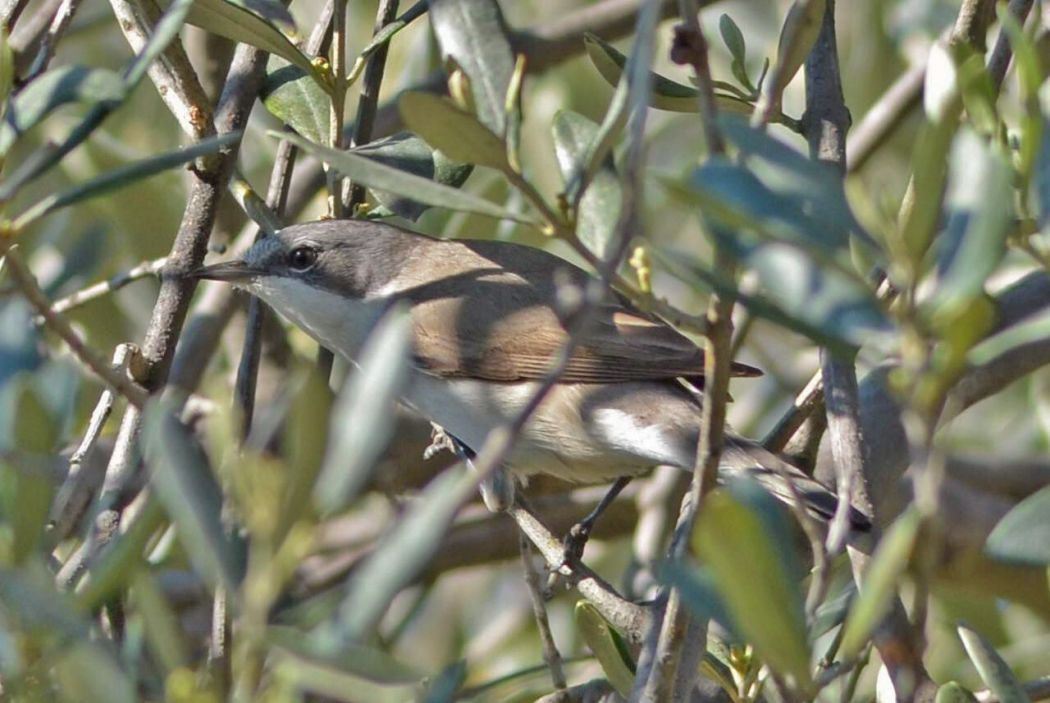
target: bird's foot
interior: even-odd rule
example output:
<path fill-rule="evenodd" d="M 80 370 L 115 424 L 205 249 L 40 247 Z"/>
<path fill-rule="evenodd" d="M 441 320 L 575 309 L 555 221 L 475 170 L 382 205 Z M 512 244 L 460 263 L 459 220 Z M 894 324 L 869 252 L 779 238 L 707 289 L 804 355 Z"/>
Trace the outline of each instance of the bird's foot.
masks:
<path fill-rule="evenodd" d="M 582 558 L 593 527 L 593 521 L 585 519 L 572 526 L 562 541 L 563 552 L 561 565 L 570 567 L 580 563 Z"/>
<path fill-rule="evenodd" d="M 432 427 L 431 438 L 431 443 L 424 449 L 423 456 L 424 460 L 429 460 L 440 452 L 447 450 L 461 460 L 468 461 L 473 458 L 472 453 L 467 449 L 465 445 L 446 431 L 443 427 L 435 423 L 431 423 Z"/>

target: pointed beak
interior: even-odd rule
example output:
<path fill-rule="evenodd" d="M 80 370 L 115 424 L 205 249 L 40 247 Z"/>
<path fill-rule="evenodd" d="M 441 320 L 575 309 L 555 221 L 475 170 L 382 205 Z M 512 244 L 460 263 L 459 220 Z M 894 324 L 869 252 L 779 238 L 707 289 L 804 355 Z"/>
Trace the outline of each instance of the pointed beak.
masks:
<path fill-rule="evenodd" d="M 189 275 L 194 278 L 222 281 L 233 283 L 244 282 L 260 273 L 239 259 L 234 261 L 223 262 L 200 268 Z"/>

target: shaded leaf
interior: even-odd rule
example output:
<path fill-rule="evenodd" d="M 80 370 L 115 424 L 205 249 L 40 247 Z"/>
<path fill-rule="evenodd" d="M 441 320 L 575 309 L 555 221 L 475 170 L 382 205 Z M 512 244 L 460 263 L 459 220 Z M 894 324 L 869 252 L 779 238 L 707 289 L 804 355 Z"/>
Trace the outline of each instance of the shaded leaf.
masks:
<path fill-rule="evenodd" d="M 419 137 L 406 131 L 353 148 L 348 151 L 398 169 L 456 189 L 463 184 L 472 172 L 474 166 L 450 159 L 441 152 L 434 149 Z M 382 206 L 392 213 L 410 220 L 415 220 L 430 207 L 393 192 L 373 189 L 373 194 Z"/>
<path fill-rule="evenodd" d="M 21 375 L 18 379 L 13 417 L 15 446 L 26 452 L 38 454 L 47 454 L 53 451 L 59 439 L 58 434 L 57 419 L 53 417 L 47 406 L 34 387 L 31 375 Z"/>
<path fill-rule="evenodd" d="M 429 19 L 443 57 L 450 58 L 468 77 L 478 118 L 483 125 L 500 137 L 505 134 L 506 118 L 504 109 L 507 92 L 514 69 L 514 58 L 499 5 L 495 0 L 429 0 Z"/>
<path fill-rule="evenodd" d="M 965 649 L 982 679 L 1001 703 L 1029 703 L 1029 698 L 1023 687 L 997 652 L 980 634 L 965 625 L 958 625 L 957 630 Z"/>
<path fill-rule="evenodd" d="M 576 219 L 576 235 L 600 260 L 605 260 L 609 254 L 610 239 L 619 218 L 622 201 L 622 187 L 611 154 L 605 157 L 593 175 L 577 206 Z M 555 114 L 552 129 L 556 156 L 564 184 L 568 186 L 574 174 L 581 170 L 589 147 L 597 138 L 599 126 L 584 116 L 568 110 L 562 110 Z"/>
<path fill-rule="evenodd" d="M 420 703 L 452 703 L 457 699 L 456 695 L 462 686 L 466 678 L 466 663 L 460 660 L 445 668 L 429 685 Z"/>
<path fill-rule="evenodd" d="M 323 643 L 347 643 L 363 637 L 373 628 L 398 592 L 414 580 L 441 544 L 446 531 L 460 508 L 477 490 L 473 472 L 461 465 L 456 465 L 441 474 L 431 482 L 390 533 L 383 538 L 366 561 L 353 572 L 335 620 L 320 630 L 317 635 Z"/>
<path fill-rule="evenodd" d="M 54 666 L 55 675 L 59 684 L 58 691 L 66 700 L 78 702 L 88 700 L 115 703 L 137 703 L 138 699 L 134 685 L 121 668 L 114 655 L 110 652 L 108 647 L 84 639 L 79 641 L 63 653 Z"/>
<path fill-rule="evenodd" d="M 990 556 L 1008 562 L 1036 566 L 1050 566 L 1050 487 L 1046 487 L 1026 498 L 1010 510 L 996 525 L 987 539 L 984 550 Z"/>
<path fill-rule="evenodd" d="M 363 71 L 367 63 L 369 57 L 379 49 L 384 46 L 399 32 L 413 21 L 427 12 L 427 0 L 419 0 L 394 20 L 375 33 L 371 40 L 361 51 L 354 63 L 347 77 L 348 83 L 353 83 Z"/>
<path fill-rule="evenodd" d="M 173 414 L 173 404 L 164 402 L 151 402 L 144 411 L 143 434 L 152 485 L 177 528 L 180 540 L 197 569 L 213 584 L 220 583 L 235 590 L 245 572 L 243 552 L 234 545 L 222 522 L 222 493 L 205 455 L 188 431 Z"/>
<path fill-rule="evenodd" d="M 719 591 L 741 632 L 763 660 L 773 669 L 793 676 L 805 688 L 810 680 L 810 654 L 799 582 L 800 574 L 789 540 L 790 529 L 774 499 L 752 480 L 736 479 L 725 489 L 718 489 L 709 495 L 699 516 L 693 538 L 695 552 L 710 568 Z"/>
<path fill-rule="evenodd" d="M 654 72 L 650 72 L 652 92 L 647 103 L 656 108 L 669 111 L 695 113 L 699 110 L 697 89 L 674 81 Z M 614 47 L 596 35 L 587 33 L 584 38 L 585 46 L 589 57 L 601 75 L 610 85 L 617 86 L 626 68 L 628 58 Z M 746 115 L 750 115 L 754 107 L 739 95 L 729 94 L 724 91 L 735 89 L 731 85 L 716 81 L 716 88 L 720 88 L 722 92 L 716 92 L 715 97 L 718 109 L 724 112 Z"/>
<path fill-rule="evenodd" d="M 855 657 L 867 643 L 871 634 L 888 611 L 891 599 L 897 591 L 898 583 L 908 566 L 922 520 L 917 510 L 912 509 L 899 516 L 887 531 L 879 544 L 860 585 L 860 592 L 849 611 L 844 629 L 840 651 L 843 658 Z"/>
<path fill-rule="evenodd" d="M 474 116 L 455 106 L 450 100 L 431 93 L 419 92 L 408 92 L 401 96 L 398 103 L 400 113 L 407 127 L 420 136 L 428 143 L 453 160 L 485 166 L 504 171 L 510 168 L 507 158 L 507 151 L 503 140 L 491 131 Z"/>
<path fill-rule="evenodd" d="M 316 666 L 380 683 L 393 684 L 416 683 L 423 677 L 421 672 L 378 649 L 357 643 L 346 643 L 337 648 L 327 647 L 310 638 L 304 636 L 300 629 L 283 626 L 271 626 L 266 631 L 265 640 L 277 649 L 278 656 L 299 661 L 307 661 Z"/>
<path fill-rule="evenodd" d="M 733 621 L 725 602 L 720 594 L 710 569 L 671 560 L 665 560 L 658 563 L 655 575 L 660 582 L 677 588 L 686 606 L 701 619 L 717 622 L 733 639 L 741 640 L 739 630 Z"/>
<path fill-rule="evenodd" d="M 0 567 L 0 603 L 3 607 L 5 617 L 18 624 L 20 628 L 32 632 L 58 636 L 71 641 L 87 637 L 90 631 L 89 624 L 75 611 L 68 594 L 57 591 L 54 586 L 53 575 L 40 566 L 30 563 L 18 569 Z"/>
<path fill-rule="evenodd" d="M 225 146 L 237 142 L 241 136 L 239 131 L 205 139 L 190 146 L 161 154 L 117 168 L 59 193 L 50 195 L 39 201 L 16 218 L 16 226 L 20 228 L 41 217 L 60 209 L 77 203 L 139 182 L 144 179 L 161 172 L 216 152 Z"/>
<path fill-rule="evenodd" d="M 13 52 L 9 40 L 9 35 L 6 27 L 0 27 L 0 111 L 10 95 L 14 84 L 15 65 Z"/>
<path fill-rule="evenodd" d="M 633 685 L 634 673 L 618 647 L 609 625 L 592 604 L 582 599 L 575 604 L 574 615 L 577 630 L 580 636 L 597 659 L 606 677 L 615 689 L 625 698 L 629 696 Z"/>
<path fill-rule="evenodd" d="M 124 79 L 118 74 L 107 69 L 75 65 L 56 68 L 43 74 L 19 92 L 9 104 L 0 129 L 0 156 L 5 155 L 18 137 L 36 125 L 56 108 L 73 102 L 120 104 L 126 93 Z"/>
<path fill-rule="evenodd" d="M 289 27 L 290 16 L 282 16 L 282 20 L 274 21 L 275 7 L 281 5 L 273 0 L 194 0 L 187 19 L 189 23 L 226 38 L 251 45 L 283 58 L 315 78 L 322 87 L 327 88 L 310 59 L 297 48 L 278 25 Z"/>
<path fill-rule="evenodd" d="M 334 397 L 329 385 L 329 376 L 315 365 L 311 365 L 305 371 L 304 378 L 298 379 L 297 390 L 284 417 L 284 446 L 286 450 L 286 463 L 293 473 L 286 482 L 280 519 L 274 538 L 274 543 L 279 543 L 287 534 L 292 525 L 303 516 L 309 514 L 312 505 L 311 496 L 317 488 L 317 478 L 321 473 L 327 446 L 338 442 L 338 436 L 348 428 L 329 421 L 334 419 L 332 412 Z"/>
<path fill-rule="evenodd" d="M 928 304 L 934 313 L 955 316 L 969 307 L 974 297 L 983 293 L 985 281 L 998 265 L 1005 252 L 1007 235 L 1012 217 L 1013 171 L 1007 157 L 968 130 L 960 133 L 954 142 L 951 156 L 948 201 L 950 211 L 946 233 L 939 241 L 937 287 Z"/>
<path fill-rule="evenodd" d="M 743 34 L 731 17 L 727 14 L 723 13 L 719 19 L 719 29 L 720 35 L 734 62 L 738 63 L 742 66 L 746 66 L 746 43 Z"/>
<path fill-rule="evenodd" d="M 132 580 L 131 599 L 136 611 L 143 621 L 145 636 L 156 659 L 167 675 L 190 662 L 188 651 L 177 615 L 165 595 L 149 572 L 145 568 L 136 571 Z"/>
<path fill-rule="evenodd" d="M 277 56 L 271 56 L 266 77 L 260 91 L 260 98 L 268 111 L 299 134 L 315 143 L 328 143 L 331 103 L 326 93 L 309 73 Z"/>
<path fill-rule="evenodd" d="M 935 696 L 934 703 L 976 703 L 977 699 L 972 693 L 961 685 L 954 681 L 949 681 L 938 688 Z"/>
<path fill-rule="evenodd" d="M 393 435 L 396 416 L 394 406 L 408 378 L 412 331 L 412 320 L 406 309 L 396 306 L 382 318 L 364 345 L 358 358 L 359 364 L 340 393 L 330 418 L 330 439 L 319 478 L 314 489 L 314 499 L 322 513 L 329 513 L 342 507 L 366 486 L 379 459 Z"/>
<path fill-rule="evenodd" d="M 15 480 L 15 493 L 11 512 L 8 518 L 10 526 L 14 533 L 14 539 L 11 556 L 15 564 L 22 564 L 37 552 L 37 548 L 43 540 L 49 517 L 49 510 L 55 487 L 49 475 L 35 466 L 21 464 L 14 469 Z"/>
<path fill-rule="evenodd" d="M 287 139 L 301 148 L 317 157 L 356 182 L 369 187 L 395 193 L 427 205 L 476 213 L 499 219 L 507 219 L 536 226 L 535 221 L 525 215 L 515 213 L 471 193 L 444 185 L 386 165 L 355 153 L 335 150 L 310 142 L 295 135 L 273 133 L 278 137 Z"/>

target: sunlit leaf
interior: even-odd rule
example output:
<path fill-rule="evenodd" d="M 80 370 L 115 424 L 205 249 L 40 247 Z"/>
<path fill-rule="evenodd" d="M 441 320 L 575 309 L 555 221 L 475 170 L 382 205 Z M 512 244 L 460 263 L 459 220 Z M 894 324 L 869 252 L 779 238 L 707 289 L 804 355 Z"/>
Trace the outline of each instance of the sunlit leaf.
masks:
<path fill-rule="evenodd" d="M 305 138 L 317 143 L 328 143 L 331 105 L 329 97 L 312 76 L 300 67 L 289 63 L 278 56 L 271 56 L 266 77 L 260 92 L 260 98 L 268 111 Z"/>
<path fill-rule="evenodd" d="M 9 42 L 9 35 L 6 28 L 0 28 L 0 107 L 5 103 L 11 92 L 13 87 L 15 69 L 13 52 Z"/>
<path fill-rule="evenodd" d="M 431 93 L 419 92 L 407 92 L 399 98 L 399 111 L 407 127 L 453 160 L 504 170 L 509 169 L 506 147 L 502 139 L 493 133 L 474 116 L 455 106 L 450 100 Z"/>
<path fill-rule="evenodd" d="M 723 13 L 719 19 L 719 29 L 720 35 L 726 47 L 729 51 L 734 61 L 738 63 L 742 66 L 746 66 L 746 43 L 743 35 L 740 29 L 729 15 Z"/>
<path fill-rule="evenodd" d="M 337 648 L 329 647 L 303 635 L 299 629 L 281 626 L 272 626 L 267 629 L 265 637 L 277 650 L 279 656 L 299 661 L 307 661 L 314 665 L 380 683 L 399 684 L 418 682 L 423 676 L 421 672 L 376 648 L 354 643 L 347 643 Z"/>
<path fill-rule="evenodd" d="M 393 37 L 413 21 L 427 12 L 428 6 L 427 0 L 419 0 L 393 21 L 385 25 L 373 36 L 371 40 L 361 51 L 350 70 L 347 79 L 350 83 L 354 82 L 364 69 L 370 56 L 384 46 L 388 44 Z"/>
<path fill-rule="evenodd" d="M 429 19 L 443 57 L 451 58 L 469 79 L 473 100 L 480 122 L 497 135 L 504 135 L 506 126 L 505 99 L 514 69 L 514 58 L 499 4 L 490 0 L 429 0 Z"/>
<path fill-rule="evenodd" d="M 950 681 L 938 687 L 935 698 L 933 703 L 976 703 L 977 699 L 971 692 L 955 681 Z"/>
<path fill-rule="evenodd" d="M 612 631 L 609 625 L 592 604 L 584 600 L 578 600 L 574 609 L 575 623 L 580 636 L 598 660 L 606 677 L 615 689 L 625 698 L 629 696 L 633 685 L 634 673 L 625 660 L 614 639 Z"/>
<path fill-rule="evenodd" d="M 412 321 L 406 310 L 395 306 L 378 324 L 361 350 L 359 364 L 342 390 L 331 415 L 330 441 L 314 492 L 314 500 L 322 512 L 331 512 L 341 507 L 365 487 L 380 456 L 393 435 L 396 416 L 394 409 L 396 400 L 408 378 Z"/>
<path fill-rule="evenodd" d="M 499 219 L 507 219 L 535 225 L 535 221 L 524 215 L 513 212 L 469 192 L 447 186 L 389 166 L 354 153 L 330 149 L 308 141 L 298 136 L 275 133 L 277 137 L 288 139 L 304 150 L 316 156 L 356 182 L 369 187 L 395 193 L 427 205 L 471 212 Z"/>
<path fill-rule="evenodd" d="M 921 519 L 917 510 L 912 509 L 899 516 L 883 537 L 862 579 L 859 595 L 850 609 L 846 622 L 840 651 L 842 657 L 855 657 L 867 643 L 871 634 L 888 611 L 892 597 L 896 594 L 900 579 L 907 568 L 918 535 Z"/>
<path fill-rule="evenodd" d="M 772 497 L 751 480 L 739 479 L 732 482 L 728 489 L 718 489 L 708 496 L 698 518 L 693 538 L 694 550 L 700 559 L 709 566 L 718 589 L 740 631 L 762 659 L 774 670 L 791 675 L 805 688 L 810 680 L 810 654 L 799 582 L 800 572 L 790 545 L 790 528 Z"/>
<path fill-rule="evenodd" d="M 407 132 L 403 132 L 353 148 L 349 151 L 394 168 L 457 189 L 466 181 L 473 169 L 472 165 L 452 160 L 440 151 L 434 149 L 419 137 Z M 373 189 L 373 195 L 386 210 L 407 219 L 414 220 L 431 207 L 397 193 Z M 381 209 L 373 212 L 383 214 Z"/>
<path fill-rule="evenodd" d="M 245 569 L 243 551 L 233 543 L 222 522 L 223 506 L 222 494 L 206 456 L 187 430 L 174 415 L 172 403 L 150 402 L 144 413 L 143 431 L 146 454 L 152 484 L 176 526 L 182 543 L 198 571 L 207 577 L 211 583 L 222 583 L 233 590 L 239 584 Z"/>
<path fill-rule="evenodd" d="M 619 218 L 622 198 L 622 187 L 612 158 L 609 154 L 592 177 L 588 186 L 577 206 L 576 219 L 576 236 L 597 256 L 603 260 L 608 257 L 611 237 Z M 589 147 L 597 137 L 599 126 L 584 116 L 567 110 L 557 112 L 552 126 L 555 152 L 564 184 L 568 186 L 574 174 L 581 170 Z"/>
<path fill-rule="evenodd" d="M 826 6 L 826 0 L 795 0 L 789 9 L 781 30 L 776 59 L 762 87 L 762 100 L 765 105 L 779 106 L 784 90 L 794 77 L 809 54 L 819 34 Z"/>
<path fill-rule="evenodd" d="M 317 478 L 321 473 L 327 445 L 337 443 L 339 435 L 349 428 L 331 422 L 334 399 L 328 380 L 328 375 L 314 365 L 306 371 L 305 378 L 300 379 L 290 407 L 284 415 L 284 445 L 286 449 L 286 463 L 294 477 L 286 481 L 281 519 L 274 540 L 278 541 L 283 538 L 294 523 L 304 515 L 309 514 L 312 504 L 311 497 L 317 486 Z"/>
<path fill-rule="evenodd" d="M 193 0 L 192 8 L 187 18 L 189 23 L 226 38 L 251 45 L 283 58 L 312 76 L 324 87 L 316 69 L 309 58 L 294 45 L 285 32 L 294 26 L 286 10 L 274 0 Z"/>
<path fill-rule="evenodd" d="M 1029 703 L 1029 698 L 1024 689 L 1005 662 L 990 644 L 978 633 L 965 625 L 958 625 L 957 630 L 966 651 L 982 679 L 1001 703 Z"/>

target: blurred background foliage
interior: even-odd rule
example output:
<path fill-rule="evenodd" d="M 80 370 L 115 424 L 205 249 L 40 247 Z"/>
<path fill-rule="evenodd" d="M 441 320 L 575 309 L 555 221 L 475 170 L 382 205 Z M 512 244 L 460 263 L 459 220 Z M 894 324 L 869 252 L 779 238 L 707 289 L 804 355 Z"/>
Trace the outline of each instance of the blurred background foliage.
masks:
<path fill-rule="evenodd" d="M 104 386 L 44 327 L 5 267 L 0 274 L 0 682 L 4 697 L 21 700 L 302 700 L 312 696 L 350 701 L 534 700 L 551 691 L 511 523 L 472 504 L 460 511 L 448 543 L 423 544 L 450 522 L 470 480 L 450 469 L 428 483 L 452 458 L 421 459 L 429 428 L 376 405 L 363 411 L 332 395 L 314 368 L 315 345 L 301 331 L 268 321 L 253 432 L 242 451 L 230 390 L 244 335 L 242 299 L 184 417 L 196 434 L 173 418 L 178 405 L 151 403 L 145 413 L 143 453 L 157 483 L 155 497 L 140 497 L 114 548 L 97 553 L 87 579 L 54 582 L 91 530 L 91 511 L 57 542 L 47 528 L 50 508 Z M 882 526 L 906 546 L 888 569 L 887 595 L 896 587 L 912 611 L 929 606 L 920 655 L 933 682 L 956 681 L 985 700 L 1024 700 L 1011 683 L 1050 676 L 1050 603 L 1045 567 L 1049 506 L 1045 490 L 1035 496 L 1006 550 L 1027 534 L 1037 566 L 1024 569 L 979 561 L 980 544 L 958 560 L 906 566 L 913 549 L 928 533 L 891 513 Z M 649 494 L 662 495 L 673 516 L 686 479 L 658 471 L 646 486 L 630 491 L 588 550 L 586 563 L 633 599 L 652 597 L 660 579 L 696 588 L 697 608 L 727 608 L 732 615 L 712 616 L 740 640 L 729 654 L 731 699 L 890 700 L 876 689 L 877 659 L 822 689 L 750 687 L 764 662 L 781 675 L 799 655 L 812 669 L 842 628 L 803 623 L 801 644 L 771 640 L 772 620 L 753 621 L 732 598 L 732 565 L 705 576 L 649 573 L 655 557 L 630 536 Z M 168 254 L 185 206 L 188 177 L 176 167 L 65 207 L 9 236 L 51 301 Z M 869 0 L 838 5 L 837 26 L 843 90 L 855 126 L 910 67 L 921 64 L 960 12 L 958 0 Z M 936 457 L 977 455 L 971 474 L 1024 460 L 1036 477 L 1050 475 L 1050 374 L 1044 366 L 1021 376 L 936 429 Z M 655 252 L 687 253 L 689 262 L 710 262 L 711 248 L 694 199 L 667 184 L 706 184 L 693 172 L 706 148 L 698 115 L 652 109 L 649 118 L 639 237 Z M 86 141 L 5 203 L 9 219 L 49 195 L 188 143 L 154 86 L 145 79 Z M 765 377 L 733 383 L 729 423 L 745 437 L 766 436 L 820 365 L 817 340 L 738 307 L 736 324 L 749 330 L 736 358 L 763 368 Z M 524 81 L 521 169 L 549 203 L 565 188 L 550 133 L 558 112 L 572 110 L 600 124 L 614 94 L 579 41 L 573 54 Z M 922 104 L 912 109 L 844 183 L 851 212 L 876 241 L 875 253 L 853 243 L 853 272 L 861 278 L 876 261 L 898 274 L 891 241 L 915 159 L 931 138 Z M 1012 68 L 995 103 L 1003 134 L 975 136 L 972 104 L 949 161 L 949 194 L 979 205 L 1000 146 L 1018 161 L 1032 99 Z M 1011 246 L 979 276 L 968 309 L 1047 265 L 1045 193 L 1029 196 L 1016 170 L 1005 177 Z M 613 636 L 600 617 L 581 610 L 578 593 L 560 588 L 546 608 L 572 684 L 615 678 L 637 653 L 608 657 Z M 721 38 L 721 16 L 729 15 L 747 41 L 746 73 L 754 79 L 775 52 L 790 1 L 728 0 L 707 4 L 701 15 L 715 79 L 733 81 L 732 54 Z M 146 276 L 67 312 L 75 331 L 106 359 L 120 342 L 142 340 L 160 285 Z M 82 0 L 50 66 L 81 65 L 121 72 L 134 55 L 105 2 Z M 310 504 L 313 481 L 333 459 L 324 452 L 358 411 L 389 416 L 353 452 L 385 452 L 335 510 Z M 512 221 L 431 207 L 411 227 L 436 236 L 504 239 L 531 244 L 584 264 L 569 244 Z M 441 68 L 440 50 L 425 16 L 393 37 L 379 99 L 383 105 Z M 244 132 L 237 168 L 260 193 L 265 192 L 282 122 L 257 103 Z M 94 106 L 88 100 L 63 106 L 19 137 L 5 158 L 5 178 L 47 144 L 62 141 Z M 232 675 L 217 671 L 206 659 L 214 589 L 235 593 Z M 556 32 L 561 18 L 589 7 L 584 2 L 536 0 L 501 4 L 508 27 Z M 654 255 L 652 289 L 682 311 L 700 312 L 710 291 Z M 879 333 L 866 328 L 857 366 L 861 376 L 907 350 L 910 311 Z M 757 509 L 775 513 L 757 532 L 769 541 L 791 531 L 788 520 L 746 490 L 711 512 L 742 531 Z M 181 34 L 206 87 L 221 84 L 230 50 L 194 26 Z M 532 490 L 552 505 L 550 530 L 559 535 L 598 494 L 585 488 L 558 502 L 568 488 L 541 481 Z M 1046 9 L 1037 1 L 1025 31 L 1039 81 L 1034 117 L 1046 125 Z M 476 168 L 462 188 L 521 213 L 529 208 L 497 170 Z M 909 368 L 897 398 L 921 416 L 923 383 L 954 382 L 926 357 Z M 353 58 L 371 39 L 377 2 L 348 0 L 347 48 Z M 209 248 L 225 252 L 247 221 L 231 197 L 224 200 Z M 671 20 L 657 29 L 653 71 L 690 86 L 690 71 L 670 61 Z M 827 604 L 841 622 L 850 593 L 848 560 L 837 559 Z M 705 553 L 770 547 L 719 541 L 718 526 L 702 516 L 695 540 Z M 770 594 L 801 600 L 795 571 L 806 572 L 805 559 L 784 559 Z M 385 380 L 400 353 L 396 330 L 388 330 L 370 371 Z M 919 253 L 922 274 L 904 283 L 924 301 L 938 285 L 932 254 Z M 112 419 L 81 470 L 102 475 L 118 422 Z M 303 41 L 323 9 L 317 0 L 296 0 L 289 7 Z M 997 493 L 991 511 L 996 519 L 1038 488 L 1038 479 Z M 801 71 L 783 93 L 782 113 L 799 118 L 806 108 Z M 19 47 L 19 31 L 38 13 L 55 12 L 57 3 L 31 0 L 5 41 Z M 326 214 L 326 192 L 318 187 L 294 219 L 306 222 Z M 780 124 L 768 134 L 802 154 L 806 140 Z M 984 335 L 979 322 L 960 315 L 953 328 L 961 338 Z M 937 341 L 936 322 L 910 330 L 931 349 Z M 967 532 L 968 512 L 957 510 L 943 530 Z M 989 666 L 988 642 L 1008 664 L 1012 676 Z M 621 31 L 611 44 L 630 56 L 635 37 Z M 967 622 L 985 639 L 966 645 L 958 623 Z M 358 90 L 349 89 L 345 114 L 356 114 Z M 1046 177 L 1046 137 L 1034 169 Z M 1046 324 L 1029 330 L 1035 343 L 1048 337 Z M 386 553 L 404 558 L 394 565 L 367 557 Z M 972 482 L 995 489 L 994 471 Z M 777 559 L 756 557 L 758 576 Z M 826 448 L 816 468 L 830 476 Z M 869 656 L 870 621 L 859 653 Z M 753 137 L 729 138 L 740 150 Z M 964 356 L 978 340 L 961 341 Z"/>

